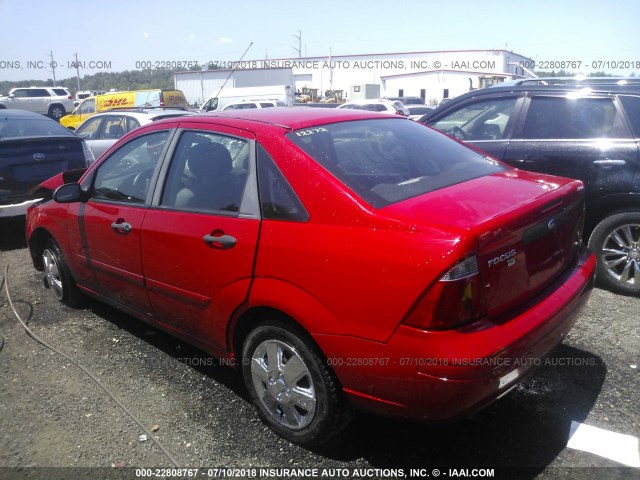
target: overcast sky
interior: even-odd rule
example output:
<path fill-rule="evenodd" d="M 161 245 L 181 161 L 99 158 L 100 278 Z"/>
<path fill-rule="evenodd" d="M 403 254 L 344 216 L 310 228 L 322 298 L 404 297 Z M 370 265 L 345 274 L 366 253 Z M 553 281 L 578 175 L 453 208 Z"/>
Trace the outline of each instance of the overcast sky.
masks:
<path fill-rule="evenodd" d="M 56 78 L 61 79 L 75 76 L 75 69 L 69 67 L 76 53 L 86 67 L 80 75 L 109 71 L 136 70 L 142 62 L 187 61 L 202 63 L 237 61 L 253 41 L 245 60 L 279 59 L 297 57 L 298 31 L 302 37 L 302 54 L 309 56 L 335 55 L 415 51 L 494 49 L 506 49 L 540 61 L 580 61 L 582 74 L 601 69 L 610 73 L 640 73 L 640 2 L 633 0 L 590 1 L 586 0 L 486 1 L 472 0 L 340 0 L 307 1 L 253 0 L 114 0 L 96 2 L 89 0 L 0 0 L 0 80 L 51 79 L 50 54 L 57 63 Z M 616 68 L 615 62 L 625 62 L 626 69 Z"/>

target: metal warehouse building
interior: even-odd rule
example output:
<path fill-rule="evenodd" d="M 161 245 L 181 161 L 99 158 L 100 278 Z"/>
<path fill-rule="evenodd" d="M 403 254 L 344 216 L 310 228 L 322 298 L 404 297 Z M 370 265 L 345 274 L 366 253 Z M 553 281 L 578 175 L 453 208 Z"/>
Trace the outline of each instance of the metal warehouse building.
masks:
<path fill-rule="evenodd" d="M 455 97 L 472 89 L 485 87 L 508 79 L 526 77 L 527 73 L 523 66 L 532 64 L 532 59 L 506 50 L 457 50 L 453 51 L 437 51 L 326 56 L 245 61 L 237 64 L 235 70 L 218 70 L 199 72 L 180 72 L 175 75 L 176 88 L 183 90 L 190 102 L 206 98 L 216 92 L 229 76 L 228 87 L 280 85 L 293 85 L 298 92 L 304 87 L 315 88 L 322 92 L 329 90 L 343 90 L 350 99 L 364 85 L 379 85 L 380 96 L 422 96 L 427 103 L 439 103 L 442 99 Z"/>
<path fill-rule="evenodd" d="M 182 90 L 190 104 L 195 103 L 199 105 L 211 96 L 216 94 L 222 87 L 229 88 L 252 87 L 278 85 L 294 85 L 294 76 L 291 68 L 243 68 L 244 63 L 234 70 L 228 69 L 176 72 L 174 78 L 176 88 Z"/>

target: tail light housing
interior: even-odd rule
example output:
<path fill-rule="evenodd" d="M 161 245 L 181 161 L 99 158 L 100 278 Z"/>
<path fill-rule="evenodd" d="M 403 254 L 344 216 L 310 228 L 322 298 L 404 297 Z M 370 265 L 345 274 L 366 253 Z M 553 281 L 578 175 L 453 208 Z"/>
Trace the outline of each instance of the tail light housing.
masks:
<path fill-rule="evenodd" d="M 417 328 L 428 330 L 444 330 L 454 328 L 481 318 L 486 314 L 486 302 L 482 287 L 476 256 L 470 256 L 454 265 L 438 280 L 432 284 L 426 289 L 405 318 L 403 323 Z"/>

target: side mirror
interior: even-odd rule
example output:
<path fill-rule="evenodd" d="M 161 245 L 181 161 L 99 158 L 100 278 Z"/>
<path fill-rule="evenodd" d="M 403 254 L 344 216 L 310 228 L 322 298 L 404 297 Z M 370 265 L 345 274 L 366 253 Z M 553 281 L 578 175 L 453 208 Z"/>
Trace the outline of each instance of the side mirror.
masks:
<path fill-rule="evenodd" d="M 70 184 L 65 184 L 59 187 L 54 191 L 53 198 L 55 202 L 62 203 L 69 203 L 82 202 L 86 201 L 86 194 L 82 190 L 80 185 L 76 183 L 68 183 Z"/>

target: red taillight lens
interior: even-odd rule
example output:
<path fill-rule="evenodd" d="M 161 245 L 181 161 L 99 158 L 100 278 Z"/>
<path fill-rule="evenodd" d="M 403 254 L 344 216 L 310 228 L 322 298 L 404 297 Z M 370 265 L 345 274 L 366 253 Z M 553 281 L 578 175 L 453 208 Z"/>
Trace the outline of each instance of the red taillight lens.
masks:
<path fill-rule="evenodd" d="M 477 260 L 474 255 L 458 263 L 426 290 L 405 319 L 404 323 L 421 329 L 436 330 L 450 329 L 475 320 L 483 316 L 485 312 L 485 304 L 480 277 L 477 264 Z"/>

